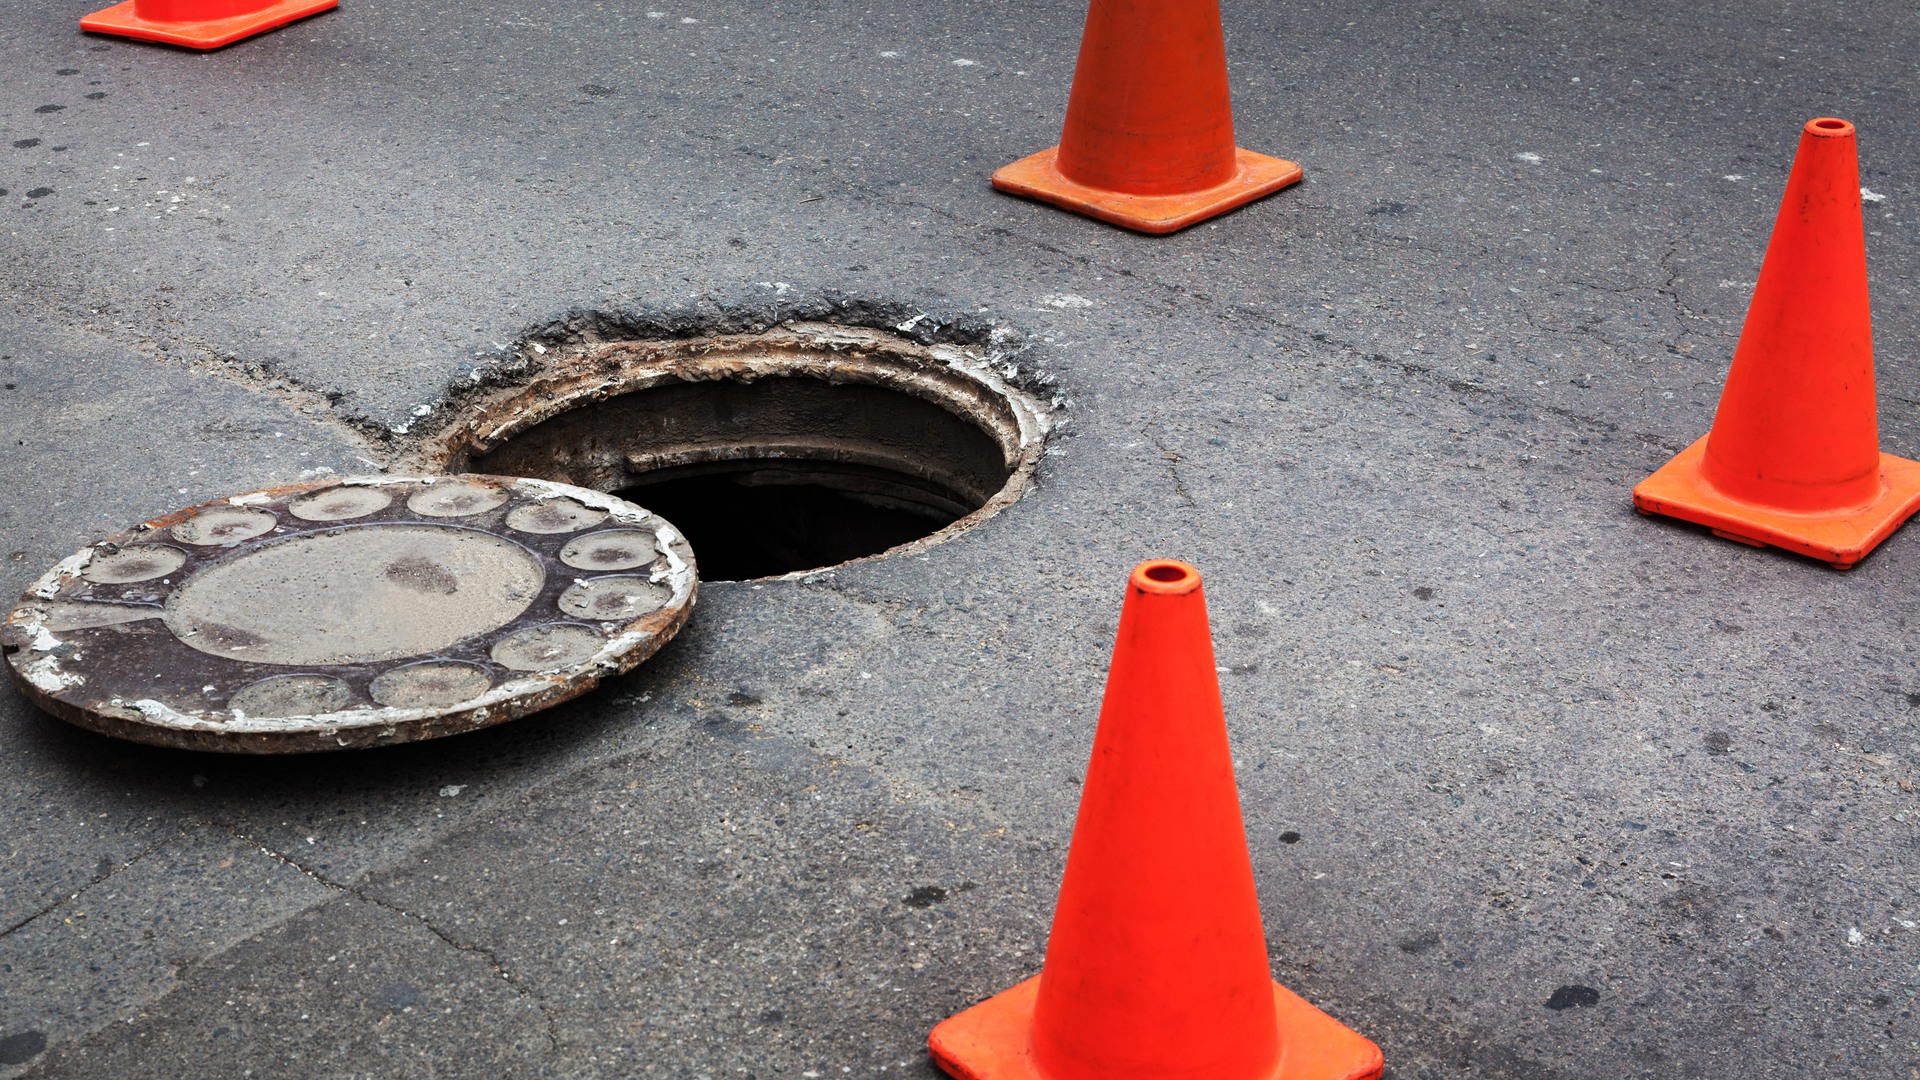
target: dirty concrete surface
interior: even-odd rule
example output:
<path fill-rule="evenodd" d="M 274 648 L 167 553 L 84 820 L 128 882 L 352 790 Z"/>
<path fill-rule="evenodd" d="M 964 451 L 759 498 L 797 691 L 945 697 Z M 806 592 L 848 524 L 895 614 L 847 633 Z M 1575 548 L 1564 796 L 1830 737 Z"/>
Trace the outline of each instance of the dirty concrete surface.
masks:
<path fill-rule="evenodd" d="M 197 500 L 395 460 L 454 387 L 511 366 L 523 340 L 618 321 L 688 327 L 819 315 L 1001 326 L 1022 336 L 1017 363 L 1057 378 L 1071 415 L 1030 497 L 950 544 L 795 581 L 705 585 L 692 624 L 648 666 L 552 712 L 481 733 L 361 754 L 265 760 L 153 750 L 76 731 L 0 694 L 0 1076 L 933 1076 L 922 1042 L 935 1021 L 1038 970 L 1126 570 L 1144 556 L 1185 557 L 1203 569 L 1275 975 L 1384 1047 L 1391 1077 L 1920 1077 L 1920 850 L 1915 831 L 1920 692 L 1909 629 L 1920 536 L 1909 526 L 1850 574 L 1633 515 L 1630 486 L 1706 430 L 1802 122 L 1836 114 L 1860 125 L 1885 449 L 1920 456 L 1915 265 L 1920 156 L 1912 93 L 1920 16 L 1903 4 L 1225 4 L 1240 144 L 1302 162 L 1305 184 L 1182 235 L 1150 240 L 989 191 L 988 172 L 1055 141 L 1084 7 L 1078 3 L 385 3 L 349 0 L 343 9 L 209 56 L 77 34 L 78 7 L 12 4 L 0 35 L 0 426 L 9 491 L 0 508 L 10 591 L 86 541 Z"/>

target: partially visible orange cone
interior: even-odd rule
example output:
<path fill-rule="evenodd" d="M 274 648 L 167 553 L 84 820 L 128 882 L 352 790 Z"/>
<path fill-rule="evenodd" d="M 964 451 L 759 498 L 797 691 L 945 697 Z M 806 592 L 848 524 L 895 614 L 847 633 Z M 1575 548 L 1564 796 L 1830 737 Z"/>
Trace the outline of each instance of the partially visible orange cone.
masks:
<path fill-rule="evenodd" d="M 1186 563 L 1155 560 L 1134 569 L 1123 608 L 1111 669 L 1042 973 L 939 1024 L 929 1038 L 933 1059 L 948 1074 L 967 1080 L 1372 1080 L 1384 1067 L 1379 1049 L 1272 980 L 1237 795 L 1199 574 Z"/>
<path fill-rule="evenodd" d="M 81 18 L 82 30 L 210 50 L 336 7 L 339 0 L 128 0 Z"/>
<path fill-rule="evenodd" d="M 1920 507 L 1920 464 L 1879 452 L 1871 327 L 1855 128 L 1843 119 L 1819 118 L 1807 122 L 1711 431 L 1634 489 L 1635 507 L 1644 514 L 1661 514 L 1708 526 L 1717 535 L 1756 546 L 1777 546 L 1849 570 Z"/>
<path fill-rule="evenodd" d="M 1302 169 L 1295 163 L 1235 148 L 1222 27 L 1217 0 L 1091 0 L 1060 144 L 996 171 L 991 181 L 996 189 L 1045 201 L 1114 224 L 1150 234 L 1170 233 L 1235 208 L 1301 180 Z"/>

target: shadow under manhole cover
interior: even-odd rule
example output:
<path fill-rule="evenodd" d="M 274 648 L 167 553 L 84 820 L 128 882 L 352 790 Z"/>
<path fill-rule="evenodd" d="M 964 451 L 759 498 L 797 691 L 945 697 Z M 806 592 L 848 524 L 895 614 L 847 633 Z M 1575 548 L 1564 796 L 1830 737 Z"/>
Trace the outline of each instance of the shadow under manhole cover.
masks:
<path fill-rule="evenodd" d="M 77 725 L 137 741 L 193 749 L 251 752 L 299 752 L 417 740 L 496 724 L 567 700 L 654 654 L 689 618 L 697 587 L 693 553 L 679 531 L 658 515 L 603 493 L 533 479 L 470 475 L 329 480 L 262 491 L 187 508 L 81 549 L 36 581 L 0 630 L 15 683 L 40 707 Z"/>
<path fill-rule="evenodd" d="M 479 472 L 534 477 L 605 491 L 647 506 L 676 524 L 700 553 L 702 576 L 709 581 L 776 577 L 929 546 L 970 527 L 1021 497 L 1030 488 L 1051 420 L 1050 407 L 1010 384 L 979 355 L 959 347 L 924 346 L 885 332 L 828 324 L 790 324 L 763 333 L 573 345 L 547 350 L 539 373 L 523 385 L 495 391 L 463 406 L 455 423 L 428 440 L 421 471 Z"/>

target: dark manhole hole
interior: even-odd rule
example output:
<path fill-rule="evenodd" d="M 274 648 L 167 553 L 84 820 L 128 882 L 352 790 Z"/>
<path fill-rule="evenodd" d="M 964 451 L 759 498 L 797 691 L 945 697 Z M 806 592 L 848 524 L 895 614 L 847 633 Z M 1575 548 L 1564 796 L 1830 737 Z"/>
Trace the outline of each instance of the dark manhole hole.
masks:
<path fill-rule="evenodd" d="M 851 561 L 918 540 L 959 520 L 977 507 L 961 503 L 939 487 L 905 484 L 905 474 L 834 463 L 748 460 L 657 471 L 634 486 L 615 492 L 620 498 L 640 502 L 683 527 L 718 581 L 767 577 Z"/>
<path fill-rule="evenodd" d="M 924 346 L 878 331 L 823 324 L 793 324 L 763 333 L 571 346 L 550 354 L 542 372 L 527 384 L 491 394 L 433 441 L 421 465 L 437 470 L 535 477 L 608 492 L 647 507 L 681 528 L 699 555 L 703 580 L 739 580 L 799 573 L 937 542 L 993 514 L 1028 490 L 1051 420 L 1049 407 L 1014 387 L 979 355 L 958 347 Z"/>

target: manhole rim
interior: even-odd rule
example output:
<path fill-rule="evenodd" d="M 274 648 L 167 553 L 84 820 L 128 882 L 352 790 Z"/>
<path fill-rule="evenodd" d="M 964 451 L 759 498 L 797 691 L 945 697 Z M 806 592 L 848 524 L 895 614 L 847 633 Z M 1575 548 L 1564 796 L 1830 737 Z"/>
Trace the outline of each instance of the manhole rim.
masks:
<path fill-rule="evenodd" d="M 795 321 L 760 330 L 677 338 L 600 339 L 544 348 L 539 369 L 527 377 L 468 396 L 439 427 L 416 432 L 413 448 L 398 457 L 393 468 L 460 476 L 467 464 L 562 413 L 621 396 L 682 383 L 793 378 L 885 388 L 928 402 L 982 432 L 999 447 L 1007 478 L 979 507 L 931 533 L 875 553 L 819 567 L 742 580 L 760 582 L 807 579 L 848 566 L 923 552 L 978 527 L 1039 487 L 1039 470 L 1052 436 L 1064 421 L 1059 402 L 1047 403 L 1016 384 L 984 354 L 964 346 L 919 343 L 883 330 L 834 323 Z M 651 455 L 655 469 L 733 458 L 727 451 L 710 448 L 679 455 Z"/>

